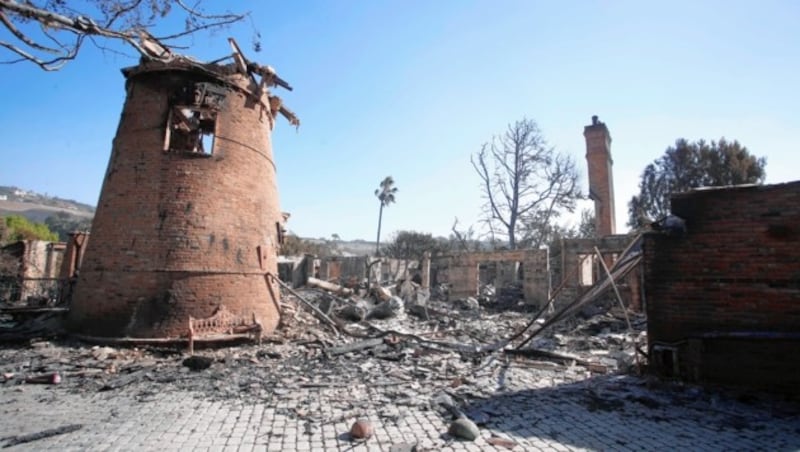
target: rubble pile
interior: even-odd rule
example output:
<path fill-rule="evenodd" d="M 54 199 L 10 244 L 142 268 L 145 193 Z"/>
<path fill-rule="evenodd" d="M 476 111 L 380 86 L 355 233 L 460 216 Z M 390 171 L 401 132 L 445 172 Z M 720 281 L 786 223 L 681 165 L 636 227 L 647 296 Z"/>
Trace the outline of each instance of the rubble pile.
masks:
<path fill-rule="evenodd" d="M 185 348 L 158 346 L 125 348 L 88 344 L 73 340 L 37 340 L 0 349 L 0 385 L 8 398 L 32 385 L 48 385 L 51 403 L 58 403 L 59 393 L 98 393 L 111 400 L 122 395 L 139 403 L 156 402 L 165 393 L 189 393 L 202 400 L 273 406 L 276 414 L 302 426 L 301 434 L 314 435 L 335 425 L 347 425 L 339 433 L 353 443 L 376 441 L 375 436 L 386 435 L 387 427 L 418 421 L 420 411 L 442 421 L 436 428 L 444 441 L 475 441 L 516 450 L 526 446 L 496 435 L 504 431 L 506 419 L 519 413 L 518 401 L 533 396 L 559 404 L 568 399 L 592 411 L 629 412 L 636 407 L 681 406 L 698 405 L 697 416 L 704 416 L 703 406 L 718 396 L 703 390 L 665 387 L 660 383 L 617 375 L 589 378 L 599 373 L 613 373 L 631 369 L 620 364 L 619 354 L 633 354 L 631 337 L 640 335 L 645 318 L 630 313 L 632 334 L 622 313 L 614 309 L 591 316 L 568 319 L 537 336 L 529 348 L 515 350 L 519 340 L 505 341 L 528 327 L 533 314 L 485 308 L 461 309 L 458 301 L 425 300 L 426 318 L 406 312 L 410 304 L 393 288 L 378 295 L 363 288 L 346 298 L 331 292 L 307 287 L 283 294 L 281 327 L 273 334 L 263 337 L 262 343 L 218 348 L 200 348 L 191 356 Z M 340 316 L 349 305 L 363 305 L 368 313 L 382 302 L 399 298 L 402 307 L 387 318 L 355 321 Z M 398 437 L 394 446 L 406 444 Z M 60 429 L 40 433 L 59 434 Z M 24 436 L 13 441 L 30 441 Z M 662 385 L 654 393 L 652 385 Z"/>
<path fill-rule="evenodd" d="M 436 410 L 449 425 L 450 436 L 465 439 L 474 438 L 479 427 L 488 423 L 486 412 L 470 412 L 470 401 L 485 400 L 506 389 L 513 376 L 512 368 L 521 368 L 542 386 L 583 381 L 593 374 L 630 369 L 615 361 L 622 352 L 628 364 L 633 351 L 625 321 L 614 311 L 561 324 L 536 339 L 532 345 L 544 353 L 535 356 L 510 354 L 514 345 L 506 340 L 527 327 L 532 313 L 486 309 L 473 299 L 446 301 L 430 300 L 428 291 L 409 281 L 389 288 L 356 289 L 346 296 L 335 287 L 331 290 L 307 287 L 283 293 L 281 326 L 276 333 L 262 338 L 262 344 L 200 349 L 188 358 L 184 348 L 155 347 L 119 348 L 68 340 L 54 341 L 35 340 L 26 345 L 0 349 L 2 385 L 51 384 L 69 392 L 132 390 L 140 401 L 152 400 L 164 391 L 185 390 L 209 399 L 275 402 L 289 415 L 306 421 L 311 429 L 332 419 L 358 419 L 373 405 L 384 407 L 379 414 L 382 419 L 400 419 L 411 409 Z M 370 432 L 368 425 L 359 425 L 355 432 L 366 437 Z M 641 331 L 643 318 L 634 322 Z"/>

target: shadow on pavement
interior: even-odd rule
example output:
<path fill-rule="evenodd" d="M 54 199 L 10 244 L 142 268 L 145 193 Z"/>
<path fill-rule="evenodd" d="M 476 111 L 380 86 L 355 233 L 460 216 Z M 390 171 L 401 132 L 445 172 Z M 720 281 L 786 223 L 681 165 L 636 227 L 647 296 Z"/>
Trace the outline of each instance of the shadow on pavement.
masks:
<path fill-rule="evenodd" d="M 599 376 L 580 382 L 545 388 L 501 393 L 491 398 L 473 400 L 466 410 L 467 415 L 482 427 L 498 435 L 528 441 L 533 445 L 556 443 L 573 447 L 596 450 L 626 449 L 645 450 L 672 448 L 727 450 L 750 450 L 767 447 L 773 450 L 796 450 L 800 445 L 800 403 L 766 394 L 694 387 L 629 376 Z"/>

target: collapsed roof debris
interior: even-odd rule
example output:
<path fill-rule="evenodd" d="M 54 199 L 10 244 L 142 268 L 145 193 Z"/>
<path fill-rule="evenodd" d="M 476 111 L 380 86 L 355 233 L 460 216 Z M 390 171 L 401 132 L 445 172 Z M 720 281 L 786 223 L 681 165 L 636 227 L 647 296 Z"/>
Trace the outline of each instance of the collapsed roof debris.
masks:
<path fill-rule="evenodd" d="M 273 67 L 249 61 L 233 38 L 227 38 L 232 50 L 232 54 L 208 63 L 201 62 L 191 57 L 173 53 L 166 47 L 162 45 L 151 35 L 145 31 L 140 31 L 141 47 L 146 50 L 146 57 L 139 66 L 122 70 L 127 77 L 138 72 L 171 67 L 177 69 L 182 68 L 208 74 L 222 82 L 226 82 L 223 76 L 238 73 L 248 76 L 256 89 L 251 93 L 257 101 L 261 101 L 261 96 L 267 93 L 266 87 L 280 87 L 292 91 L 291 85 L 279 76 Z M 280 97 L 269 94 L 266 104 L 269 108 L 273 118 L 279 113 L 293 125 L 299 127 L 300 123 L 299 118 L 284 105 Z M 234 61 L 232 66 L 219 65 L 228 60 Z M 227 85 L 231 88 L 237 89 L 239 85 L 228 82 Z"/>

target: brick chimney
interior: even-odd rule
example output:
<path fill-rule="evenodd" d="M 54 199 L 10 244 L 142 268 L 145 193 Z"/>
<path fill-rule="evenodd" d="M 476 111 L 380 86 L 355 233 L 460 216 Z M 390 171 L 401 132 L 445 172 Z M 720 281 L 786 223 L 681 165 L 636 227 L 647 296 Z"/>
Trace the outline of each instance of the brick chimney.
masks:
<path fill-rule="evenodd" d="M 587 158 L 589 181 L 589 196 L 595 203 L 595 225 L 596 235 L 600 237 L 615 234 L 615 215 L 612 167 L 613 163 L 610 152 L 611 138 L 608 129 L 604 123 L 599 121 L 598 116 L 594 115 L 592 119 L 592 124 L 584 127 L 584 136 L 586 140 Z"/>

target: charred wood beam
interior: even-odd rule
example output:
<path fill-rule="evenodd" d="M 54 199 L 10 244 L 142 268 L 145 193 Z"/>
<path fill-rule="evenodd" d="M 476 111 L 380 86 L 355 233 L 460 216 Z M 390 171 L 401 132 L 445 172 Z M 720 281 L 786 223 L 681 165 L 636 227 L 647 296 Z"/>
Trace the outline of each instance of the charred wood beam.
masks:
<path fill-rule="evenodd" d="M 38 432 L 26 435 L 13 436 L 4 438 L 5 442 L 2 448 L 6 448 L 39 440 L 48 438 L 59 435 L 73 432 L 83 428 L 83 424 L 73 424 L 59 427 Z"/>
<path fill-rule="evenodd" d="M 267 273 L 266 276 L 269 280 L 275 282 L 297 298 L 317 315 L 317 317 L 331 328 L 337 336 L 340 334 L 336 323 L 316 306 L 304 298 L 300 294 L 271 273 Z"/>
<path fill-rule="evenodd" d="M 340 345 L 338 346 L 327 348 L 326 353 L 330 356 L 335 356 L 376 347 L 384 343 L 384 338 L 375 338 L 373 339 L 369 339 L 353 343 Z"/>

